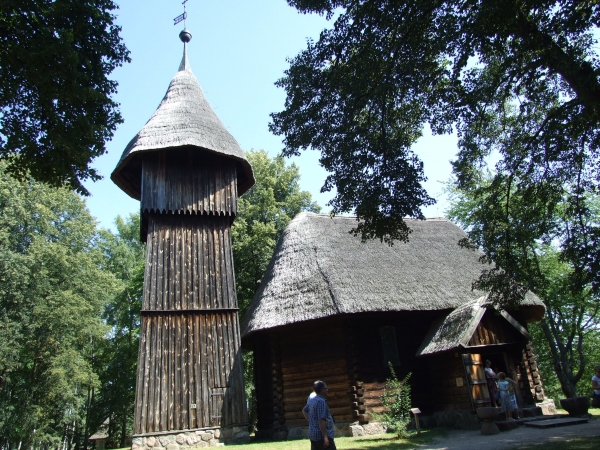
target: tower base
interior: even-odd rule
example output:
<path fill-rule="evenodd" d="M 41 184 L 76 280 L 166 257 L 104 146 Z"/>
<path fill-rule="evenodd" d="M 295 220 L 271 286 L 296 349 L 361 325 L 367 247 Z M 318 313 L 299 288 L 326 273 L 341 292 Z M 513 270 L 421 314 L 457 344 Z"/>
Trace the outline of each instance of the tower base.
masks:
<path fill-rule="evenodd" d="M 238 426 L 222 427 L 214 427 L 191 430 L 181 430 L 165 432 L 149 433 L 142 435 L 133 435 L 132 450 L 157 450 L 161 449 L 170 450 L 183 450 L 223 446 L 226 444 L 241 444 L 250 442 L 250 437 L 247 424 Z"/>

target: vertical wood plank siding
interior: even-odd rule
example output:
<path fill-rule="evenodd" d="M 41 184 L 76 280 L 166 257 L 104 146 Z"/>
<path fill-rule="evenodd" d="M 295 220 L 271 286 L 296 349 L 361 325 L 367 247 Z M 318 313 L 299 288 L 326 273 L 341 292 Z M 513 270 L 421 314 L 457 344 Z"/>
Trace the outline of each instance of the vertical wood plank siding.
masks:
<path fill-rule="evenodd" d="M 199 428 L 232 424 L 241 424 L 247 421 L 245 403 L 239 335 L 230 340 L 227 327 L 218 326 L 219 322 L 227 321 L 232 324 L 237 320 L 237 312 L 213 313 L 199 312 L 195 314 L 143 315 L 140 346 L 144 345 L 144 351 L 140 352 L 138 376 L 144 373 L 142 382 L 138 379 L 136 395 L 136 413 L 135 434 Z M 221 389 L 224 395 L 218 411 L 211 411 L 211 397 L 215 389 Z M 215 345 L 225 349 L 227 357 L 218 361 L 205 357 L 215 351 Z M 192 409 L 193 404 L 197 405 L 197 409 Z M 214 377 L 205 376 L 209 373 Z"/>
<path fill-rule="evenodd" d="M 147 250 L 142 311 L 149 311 L 204 309 L 230 309 L 238 307 L 236 295 L 231 244 L 230 221 L 227 217 L 204 216 L 159 215 L 151 214 L 148 218 Z"/>
<path fill-rule="evenodd" d="M 155 213 L 210 214 L 234 216 L 237 212 L 237 179 L 236 162 L 230 159 L 220 157 L 211 152 L 204 152 L 196 150 L 175 150 L 155 152 L 151 152 L 145 155 L 142 164 L 141 209 L 143 213 Z"/>
<path fill-rule="evenodd" d="M 237 183 L 235 162 L 206 152 L 182 150 L 144 154 L 142 165 L 142 196 L 143 232 L 147 245 L 135 409 L 134 434 L 150 434 L 159 432 L 243 424 L 247 422 L 238 315 L 230 227 L 237 210 Z"/>

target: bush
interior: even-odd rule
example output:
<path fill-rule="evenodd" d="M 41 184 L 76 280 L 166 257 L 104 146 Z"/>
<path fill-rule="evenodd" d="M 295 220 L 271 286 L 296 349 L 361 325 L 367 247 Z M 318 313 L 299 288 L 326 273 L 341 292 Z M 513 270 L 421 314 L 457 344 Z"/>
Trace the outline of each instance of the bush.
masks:
<path fill-rule="evenodd" d="M 374 415 L 375 419 L 385 424 L 391 432 L 395 433 L 400 437 L 407 437 L 407 427 L 410 421 L 411 398 L 410 387 L 408 381 L 412 373 L 407 374 L 403 380 L 399 380 L 394 370 L 393 366 L 389 364 L 391 376 L 387 379 L 383 394 L 379 397 L 385 409 L 383 413 Z"/>

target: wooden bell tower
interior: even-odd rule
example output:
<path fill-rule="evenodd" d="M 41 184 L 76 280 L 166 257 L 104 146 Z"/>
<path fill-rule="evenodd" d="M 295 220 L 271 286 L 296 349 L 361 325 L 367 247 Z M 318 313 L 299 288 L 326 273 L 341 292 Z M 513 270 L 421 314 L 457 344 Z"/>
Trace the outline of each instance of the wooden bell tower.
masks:
<path fill-rule="evenodd" d="M 230 230 L 237 211 L 237 198 L 254 184 L 252 169 L 240 147 L 213 112 L 188 64 L 186 46 L 192 35 L 185 29 L 179 36 L 184 43 L 184 54 L 179 70 L 173 79 L 163 100 L 149 121 L 128 145 L 111 177 L 116 184 L 132 197 L 141 201 L 142 224 L 141 237 L 147 244 L 135 407 L 134 436 L 142 447 L 151 436 L 169 443 L 169 436 L 185 436 L 189 445 L 202 430 L 212 433 L 215 439 L 233 438 L 247 422 L 247 416 L 240 345 L 240 335 Z"/>

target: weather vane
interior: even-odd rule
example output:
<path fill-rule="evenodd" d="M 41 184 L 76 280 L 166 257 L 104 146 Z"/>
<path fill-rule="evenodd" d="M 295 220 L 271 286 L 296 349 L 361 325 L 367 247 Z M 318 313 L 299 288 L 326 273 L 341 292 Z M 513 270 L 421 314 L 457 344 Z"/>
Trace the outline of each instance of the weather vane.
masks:
<path fill-rule="evenodd" d="M 184 0 L 182 3 L 182 4 L 184 7 L 184 13 L 180 15 L 173 19 L 174 21 L 174 25 L 176 25 L 182 22 L 183 20 L 184 24 L 184 29 L 185 27 L 185 21 L 187 17 L 186 6 L 186 4 L 188 0 Z"/>

